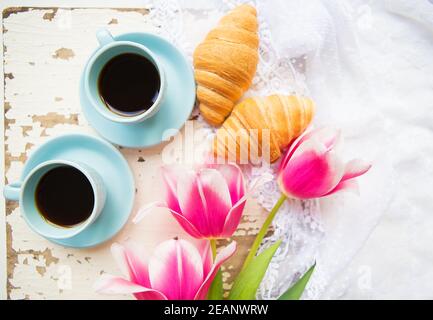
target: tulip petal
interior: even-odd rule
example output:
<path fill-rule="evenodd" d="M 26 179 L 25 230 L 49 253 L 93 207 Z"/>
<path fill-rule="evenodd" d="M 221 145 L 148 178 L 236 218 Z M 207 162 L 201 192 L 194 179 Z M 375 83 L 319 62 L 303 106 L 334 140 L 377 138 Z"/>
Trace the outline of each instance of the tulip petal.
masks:
<path fill-rule="evenodd" d="M 208 240 L 203 240 L 199 242 L 198 248 L 202 259 L 203 265 L 203 274 L 206 275 L 208 274 L 212 266 L 213 261 L 211 248 L 210 243 Z"/>
<path fill-rule="evenodd" d="M 319 128 L 314 130 L 307 131 L 293 142 L 291 146 L 282 161 L 280 165 L 280 169 L 285 168 L 288 162 L 291 158 L 295 152 L 303 142 L 307 141 L 313 138 L 324 146 L 326 150 L 332 149 L 340 140 L 341 136 L 340 130 L 328 127 Z"/>
<path fill-rule="evenodd" d="M 205 275 L 205 278 L 197 293 L 194 298 L 196 300 L 201 300 L 206 299 L 207 294 L 211 284 L 215 276 L 222 264 L 232 256 L 236 250 L 236 242 L 234 241 L 221 250 L 217 255 L 214 263 L 211 269 L 207 275 Z"/>
<path fill-rule="evenodd" d="M 201 256 L 196 248 L 191 244 L 184 240 L 169 240 L 162 243 L 155 249 L 155 253 L 151 258 L 149 264 L 149 271 L 150 281 L 153 288 L 164 293 L 168 299 L 172 300 L 187 299 L 193 299 L 203 280 L 203 268 Z"/>
<path fill-rule="evenodd" d="M 226 181 L 219 171 L 212 169 L 203 169 L 199 171 L 198 178 L 199 179 L 198 184 L 201 191 L 206 202 L 206 208 L 204 212 L 201 212 L 199 216 L 194 217 L 196 226 L 197 220 L 203 219 L 207 220 L 208 230 L 205 231 L 208 236 L 218 237 L 222 232 L 227 215 L 232 207 L 230 193 Z"/>
<path fill-rule="evenodd" d="M 325 157 L 328 164 L 331 169 L 332 173 L 331 180 L 331 185 L 334 186 L 338 184 L 341 180 L 343 176 L 344 172 L 345 165 L 344 164 L 338 153 L 334 150 L 330 149 L 325 153 Z"/>
<path fill-rule="evenodd" d="M 130 294 L 144 291 L 144 290 L 148 289 L 138 284 L 132 282 L 123 278 L 107 274 L 103 274 L 95 283 L 93 287 L 95 291 L 100 293 L 115 294 Z"/>
<path fill-rule="evenodd" d="M 179 214 L 180 212 L 202 235 L 209 235 L 211 231 L 208 219 L 206 217 L 207 208 L 206 207 L 206 201 L 203 193 L 203 189 L 200 181 L 194 171 L 188 170 L 180 174 L 177 188 L 177 192 L 180 208 Z"/>
<path fill-rule="evenodd" d="M 315 139 L 324 145 L 328 150 L 331 149 L 335 148 L 341 140 L 341 130 L 330 127 L 323 127 L 316 130 L 310 134 L 310 138 L 314 137 L 314 139 Z"/>
<path fill-rule="evenodd" d="M 139 285 L 125 279 L 107 274 L 103 274 L 95 283 L 93 287 L 96 292 L 108 294 L 134 294 L 137 299 L 150 300 L 165 300 L 167 299 L 164 294 L 156 290 Z"/>
<path fill-rule="evenodd" d="M 221 173 L 225 180 L 229 190 L 232 206 L 236 203 L 242 198 L 245 193 L 245 184 L 243 174 L 241 169 L 235 164 L 230 163 L 228 164 L 217 164 L 210 166 L 217 170 Z"/>
<path fill-rule="evenodd" d="M 154 202 L 148 205 L 139 210 L 139 211 L 135 217 L 134 216 L 133 222 L 136 223 L 140 222 L 143 218 L 147 216 L 151 209 L 157 207 L 169 209 L 171 213 L 185 231 L 193 237 L 198 238 L 204 238 L 205 236 L 201 234 L 191 222 L 180 213 L 170 209 L 166 204 L 159 202 Z"/>
<path fill-rule="evenodd" d="M 353 179 L 367 172 L 371 168 L 371 164 L 366 163 L 358 159 L 355 159 L 348 162 L 345 167 L 345 171 L 343 176 L 341 180 L 337 185 L 337 186 L 327 193 L 326 195 L 330 195 L 342 190 L 347 191 L 351 191 L 359 195 L 359 187 L 357 182 Z"/>
<path fill-rule="evenodd" d="M 329 192 L 324 195 L 325 196 L 327 196 L 335 193 L 341 191 L 347 191 L 352 192 L 358 195 L 359 195 L 359 188 L 358 184 L 356 180 L 344 180 L 346 181 L 341 181 L 336 187 Z"/>
<path fill-rule="evenodd" d="M 344 166 L 341 161 L 332 150 L 327 150 L 325 146 L 312 139 L 310 139 L 302 144 L 294 153 L 287 166 L 280 173 L 278 180 L 281 188 L 287 196 L 303 199 L 314 198 L 322 196 L 334 188 L 342 178 Z"/>
<path fill-rule="evenodd" d="M 346 164 L 344 174 L 342 180 L 343 181 L 357 177 L 364 174 L 365 173 L 371 168 L 371 164 L 366 163 L 361 160 L 357 159 L 355 159 L 350 161 Z"/>
<path fill-rule="evenodd" d="M 163 207 L 165 208 L 169 206 L 159 201 L 154 201 L 156 202 L 152 202 L 139 209 L 138 213 L 136 215 L 133 219 L 133 223 L 136 224 L 138 223 L 149 214 L 152 210 L 153 209 L 159 207 Z"/>
<path fill-rule="evenodd" d="M 121 272 L 125 277 L 129 277 L 130 273 L 130 267 L 125 256 L 124 251 L 122 246 L 116 243 L 113 243 L 111 247 L 111 252 L 118 267 L 121 271 Z"/>
<path fill-rule="evenodd" d="M 291 145 L 287 151 L 280 164 L 279 170 L 283 170 L 286 166 L 288 162 L 291 158 L 293 154 L 301 144 L 304 141 L 309 137 L 310 133 L 311 132 L 305 132 L 305 133 L 297 138 Z"/>
<path fill-rule="evenodd" d="M 352 160 L 344 166 L 341 160 L 337 155 L 337 148 L 341 139 L 340 131 L 329 127 L 324 127 L 306 133 L 294 142 L 285 156 L 280 166 L 278 182 L 282 190 L 287 196 L 304 199 L 320 197 L 331 194 L 343 189 L 347 189 L 356 190 L 356 183 L 346 183 L 347 180 L 351 179 L 363 174 L 369 170 L 371 166 L 358 160 Z"/>
<path fill-rule="evenodd" d="M 250 184 L 249 189 L 230 210 L 226 218 L 222 234 L 220 234 L 219 238 L 227 238 L 231 237 L 236 230 L 240 222 L 247 198 L 258 188 L 271 181 L 275 178 L 272 174 L 265 173 L 254 180 Z"/>
<path fill-rule="evenodd" d="M 177 192 L 178 177 L 180 176 L 183 171 L 182 169 L 175 166 L 161 166 L 161 172 L 162 176 L 165 186 L 165 200 L 168 208 L 177 212 L 181 212 L 180 206 L 178 201 Z"/>
<path fill-rule="evenodd" d="M 285 163 L 283 168 L 285 168 L 289 165 L 290 161 L 294 159 L 295 157 L 299 156 L 308 151 L 312 151 L 317 154 L 320 155 L 325 154 L 327 150 L 326 146 L 315 139 L 312 139 L 309 135 L 305 135 L 303 140 L 301 139 L 298 146 L 292 150 L 289 150 L 289 156 L 286 163 Z"/>
<path fill-rule="evenodd" d="M 179 213 L 172 210 L 170 210 L 175 219 L 176 219 L 181 226 L 188 234 L 197 239 L 206 238 L 206 236 L 204 235 L 199 231 L 197 229 L 190 221 Z"/>
<path fill-rule="evenodd" d="M 219 237 L 222 238 L 230 238 L 236 230 L 240 222 L 247 198 L 245 195 L 242 199 L 231 208 L 228 214 L 224 224 L 223 231 L 220 235 Z"/>
<path fill-rule="evenodd" d="M 145 287 L 149 287 L 150 285 L 148 274 L 147 263 L 143 258 L 143 255 L 139 254 L 137 248 L 134 248 L 132 244 L 128 244 L 128 246 L 124 246 L 114 243 L 111 247 L 111 252 L 123 274 L 128 277 L 131 282 L 141 285 Z"/>

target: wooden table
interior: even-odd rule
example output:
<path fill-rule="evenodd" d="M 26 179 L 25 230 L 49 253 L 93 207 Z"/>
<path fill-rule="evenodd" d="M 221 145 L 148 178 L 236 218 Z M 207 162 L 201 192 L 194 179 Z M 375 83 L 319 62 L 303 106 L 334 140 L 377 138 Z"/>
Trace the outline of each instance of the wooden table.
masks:
<path fill-rule="evenodd" d="M 85 61 L 97 45 L 94 31 L 105 25 L 114 35 L 131 31 L 143 31 L 161 33 L 161 27 L 151 22 L 152 9 L 88 9 L 36 8 L 18 7 L 6 9 L 3 13 L 4 88 L 4 133 L 5 183 L 17 180 L 29 154 L 50 137 L 70 132 L 81 132 L 97 135 L 82 115 L 78 95 L 78 81 Z M 135 226 L 131 221 L 113 240 L 94 248 L 81 250 L 66 248 L 53 244 L 33 233 L 20 216 L 20 210 L 15 202 L 6 202 L 7 269 L 7 297 L 11 299 L 68 299 L 129 298 L 124 296 L 101 296 L 93 292 L 92 283 L 103 272 L 120 274 L 108 250 L 113 241 L 121 242 L 130 239 L 141 243 L 150 252 L 159 242 L 176 236 L 187 237 L 173 219 L 162 209 L 155 210 L 147 220 Z M 166 145 L 144 150 L 121 149 L 135 175 L 137 192 L 133 213 L 143 204 L 160 199 L 161 187 L 157 170 L 161 163 L 161 155 Z M 235 238 L 240 245 L 237 254 L 224 268 L 225 289 L 229 288 L 232 277 L 236 271 L 263 218 L 263 212 L 254 201 L 249 201 L 240 227 Z M 182 14 L 186 39 L 192 49 L 221 15 L 218 11 L 185 10 Z"/>

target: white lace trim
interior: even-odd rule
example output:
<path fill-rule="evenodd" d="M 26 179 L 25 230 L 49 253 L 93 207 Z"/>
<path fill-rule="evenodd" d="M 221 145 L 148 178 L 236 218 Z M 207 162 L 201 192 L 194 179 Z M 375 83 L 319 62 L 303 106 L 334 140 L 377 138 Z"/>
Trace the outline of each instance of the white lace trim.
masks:
<path fill-rule="evenodd" d="M 162 1 L 150 0 L 145 1 L 145 7 L 150 9 L 148 18 L 155 28 L 158 34 L 168 40 L 183 52 L 188 59 L 192 62 L 192 47 L 184 31 L 184 24 L 181 6 L 177 0 L 166 0 Z"/>

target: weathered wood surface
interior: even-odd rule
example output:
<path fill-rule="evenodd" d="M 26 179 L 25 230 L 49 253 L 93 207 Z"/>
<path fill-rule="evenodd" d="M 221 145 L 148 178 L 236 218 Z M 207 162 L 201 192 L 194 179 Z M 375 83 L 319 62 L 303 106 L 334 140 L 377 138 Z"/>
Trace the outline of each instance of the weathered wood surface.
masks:
<path fill-rule="evenodd" d="M 4 79 L 5 175 L 6 183 L 17 180 L 29 154 L 50 137 L 69 132 L 83 132 L 96 135 L 81 113 L 78 92 L 79 77 L 86 60 L 97 44 L 94 34 L 98 28 L 105 26 L 114 34 L 132 31 L 158 32 L 157 26 L 148 22 L 149 9 L 103 9 L 11 8 L 3 12 Z M 130 239 L 141 243 L 150 252 L 160 241 L 176 236 L 187 237 L 171 217 L 162 209 L 155 210 L 146 221 L 134 226 L 131 221 L 112 241 L 91 249 L 79 250 L 62 247 L 51 243 L 33 233 L 27 226 L 20 216 L 20 210 L 16 203 L 7 202 L 6 209 L 7 251 L 7 291 L 9 299 L 68 299 L 129 298 L 125 296 L 101 296 L 93 292 L 92 283 L 102 272 L 119 273 L 109 251 L 112 242 Z M 161 155 L 164 145 L 146 150 L 121 149 L 135 175 L 137 192 L 134 213 L 142 204 L 159 199 L 161 188 L 157 170 L 161 162 Z M 247 205 L 244 218 L 235 238 L 240 245 L 237 255 L 224 267 L 225 288 L 230 286 L 230 279 L 238 268 L 241 258 L 256 232 L 264 214 L 254 202 L 250 201 Z M 186 40 L 194 46 L 214 23 L 218 16 L 216 12 L 184 11 L 183 16 Z"/>

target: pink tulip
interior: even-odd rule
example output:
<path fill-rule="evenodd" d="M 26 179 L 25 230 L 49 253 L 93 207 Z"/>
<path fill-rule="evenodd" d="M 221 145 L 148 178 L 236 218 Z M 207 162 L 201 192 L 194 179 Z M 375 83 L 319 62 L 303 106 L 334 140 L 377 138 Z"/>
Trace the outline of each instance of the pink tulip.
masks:
<path fill-rule="evenodd" d="M 372 166 L 357 159 L 352 160 L 344 164 L 336 149 L 340 140 L 340 131 L 329 128 L 320 128 L 312 131 L 299 138 L 293 144 L 285 156 L 279 169 L 278 182 L 283 193 L 289 197 L 301 199 L 306 199 L 326 196 L 342 190 L 348 189 L 357 190 L 357 183 L 353 178 L 357 177 L 367 172 Z"/>
<path fill-rule="evenodd" d="M 166 191 L 165 198 L 165 203 L 155 203 L 141 210 L 135 218 L 134 222 L 141 220 L 147 213 L 152 206 L 167 207 L 175 218 L 187 233 L 196 238 L 214 239 L 231 237 L 239 224 L 246 201 L 245 186 L 243 175 L 239 167 L 232 164 L 211 165 L 193 170 L 172 166 L 163 166 L 162 173 Z"/>
<path fill-rule="evenodd" d="M 211 284 L 220 266 L 233 255 L 236 249 L 235 241 L 221 250 L 213 262 L 209 241 L 204 241 L 198 249 L 188 241 L 173 239 L 165 241 L 158 246 L 148 261 L 131 246 L 125 247 L 114 243 L 111 248 L 112 253 L 125 277 L 121 277 L 103 274 L 94 286 L 96 292 L 111 294 L 133 294 L 137 300 L 200 300 L 205 299 Z"/>

